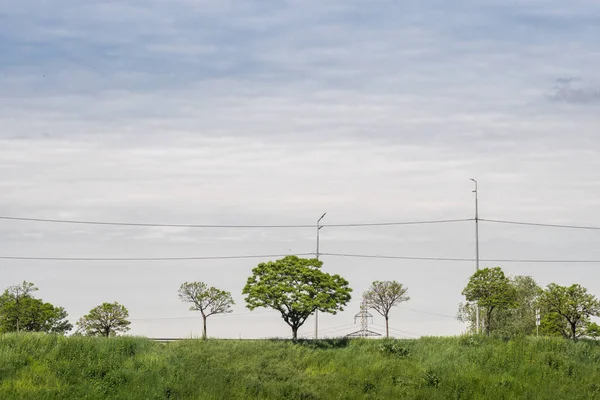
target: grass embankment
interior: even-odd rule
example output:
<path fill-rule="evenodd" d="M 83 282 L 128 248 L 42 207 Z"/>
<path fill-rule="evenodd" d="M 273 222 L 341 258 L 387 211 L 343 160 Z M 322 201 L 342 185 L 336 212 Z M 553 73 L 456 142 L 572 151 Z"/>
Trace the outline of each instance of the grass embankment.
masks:
<path fill-rule="evenodd" d="M 145 339 L 124 337 L 111 339 L 76 337 L 69 338 L 41 335 L 0 335 L 0 399 L 304 399 L 522 399 L 600 399 L 600 343 L 584 341 L 575 343 L 560 339 L 527 339 L 507 341 L 477 337 L 443 338 L 427 338 L 386 342 L 381 340 L 346 340 L 294 343 L 287 341 L 192 340 L 166 344 L 155 343 Z"/>

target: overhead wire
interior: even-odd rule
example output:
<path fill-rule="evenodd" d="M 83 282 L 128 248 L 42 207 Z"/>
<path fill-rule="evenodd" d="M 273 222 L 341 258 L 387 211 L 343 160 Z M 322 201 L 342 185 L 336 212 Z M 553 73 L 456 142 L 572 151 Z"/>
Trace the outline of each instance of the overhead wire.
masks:
<path fill-rule="evenodd" d="M 129 318 L 129 320 L 134 321 L 141 321 L 164 320 L 175 320 L 194 319 L 196 320 L 202 317 L 198 315 L 196 316 L 182 316 L 160 317 L 147 317 L 133 318 Z M 275 310 L 267 310 L 263 311 L 254 311 L 235 313 L 223 313 L 217 314 L 211 315 L 215 317 L 234 316 L 244 315 L 259 314 L 272 314 L 278 312 Z"/>
<path fill-rule="evenodd" d="M 553 228 L 579 229 L 588 230 L 600 230 L 600 227 L 596 226 L 571 225 L 569 224 L 557 224 L 539 223 L 516 221 L 512 221 L 492 219 L 481 219 L 480 217 L 479 221 L 484 222 L 503 224 L 519 225 L 526 226 L 546 227 Z"/>
<path fill-rule="evenodd" d="M 81 220 L 42 218 L 11 216 L 0 216 L 0 219 L 16 221 L 70 224 L 101 225 L 116 226 L 145 227 L 164 227 L 187 228 L 234 228 L 238 229 L 245 228 L 314 228 L 315 224 L 251 224 L 247 225 L 241 224 L 189 224 L 167 223 L 144 223 L 113 221 Z M 420 225 L 425 224 L 439 224 L 474 221 L 474 218 L 463 218 L 461 219 L 448 219 L 392 222 L 356 223 L 322 224 L 321 227 L 357 227 L 380 226 Z M 600 230 L 600 226 L 590 226 L 571 224 L 556 224 L 494 219 L 478 218 L 480 222 L 544 227 L 592 230 Z"/>
<path fill-rule="evenodd" d="M 352 254 L 338 253 L 318 253 L 322 256 L 344 257 L 357 258 L 382 259 L 416 260 L 427 261 L 457 261 L 472 262 L 477 261 L 473 258 L 459 258 L 437 257 L 425 257 L 405 256 L 383 255 Z M 480 259 L 481 262 L 527 263 L 600 263 L 600 260 L 564 260 L 542 259 Z"/>
<path fill-rule="evenodd" d="M 315 224 L 292 224 L 276 225 L 271 224 L 261 225 L 242 225 L 238 224 L 234 225 L 220 224 L 180 224 L 168 223 L 164 224 L 154 223 L 140 223 L 128 222 L 106 221 L 84 220 L 54 219 L 8 216 L 0 216 L 0 219 L 5 220 L 31 222 L 70 224 L 101 225 L 116 226 L 143 227 L 164 227 L 187 228 L 221 228 L 225 229 L 232 228 L 238 229 L 247 228 L 315 228 Z M 419 225 L 422 224 L 437 224 L 472 221 L 475 219 L 469 218 L 467 219 L 426 220 L 420 221 L 388 222 L 331 224 L 323 224 L 322 227 L 356 227 L 379 226 Z"/>
<path fill-rule="evenodd" d="M 309 256 L 315 253 L 296 253 L 294 254 L 278 254 L 256 255 L 219 256 L 201 256 L 179 257 L 150 257 L 128 258 L 111 257 L 107 258 L 83 257 L 45 257 L 23 256 L 0 256 L 0 259 L 15 260 L 27 260 L 50 261 L 103 261 L 110 262 L 117 261 L 121 262 L 130 261 L 179 261 L 202 260 L 242 259 L 263 258 L 267 258 L 284 257 L 292 255 L 301 256 Z"/>
<path fill-rule="evenodd" d="M 416 333 L 402 330 L 394 328 L 390 326 L 389 329 L 389 330 L 394 331 L 405 334 L 417 337 L 420 337 L 421 335 Z M 377 327 L 380 329 L 385 329 L 386 327 L 381 325 L 375 324 L 369 324 Z"/>
<path fill-rule="evenodd" d="M 291 255 L 300 256 L 314 256 L 316 253 L 306 253 L 282 254 L 246 255 L 222 256 L 200 256 L 178 257 L 134 257 L 130 258 L 112 257 L 68 257 L 64 256 L 58 257 L 26 256 L 0 256 L 0 260 L 26 260 L 49 261 L 112 262 L 166 261 L 184 261 L 207 260 L 245 259 L 285 257 Z M 408 256 L 382 255 L 355 254 L 333 253 L 319 253 L 320 256 L 374 259 L 401 260 L 430 261 L 455 262 L 475 262 L 473 258 L 422 257 Z M 573 260 L 565 259 L 561 260 L 553 259 L 480 259 L 481 262 L 506 263 L 536 263 L 541 264 L 548 263 L 559 264 L 564 263 L 595 264 L 600 263 L 600 260 Z"/>
<path fill-rule="evenodd" d="M 403 309 L 419 313 L 432 315 L 435 316 L 445 317 L 448 318 L 457 319 L 456 316 L 450 316 L 452 315 L 438 313 L 421 310 L 416 309 L 403 306 L 400 307 L 400 309 Z"/>

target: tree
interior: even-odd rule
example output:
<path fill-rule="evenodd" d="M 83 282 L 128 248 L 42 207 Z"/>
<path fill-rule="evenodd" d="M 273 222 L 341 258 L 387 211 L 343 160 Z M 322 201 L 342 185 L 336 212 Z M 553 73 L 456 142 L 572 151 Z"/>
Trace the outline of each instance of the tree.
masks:
<path fill-rule="evenodd" d="M 347 281 L 338 275 L 331 275 L 320 270 L 323 263 L 317 259 L 305 259 L 294 256 L 287 256 L 285 258 L 260 264 L 252 270 L 252 275 L 248 279 L 242 293 L 248 296 L 245 299 L 247 306 L 250 310 L 260 307 L 268 307 L 279 311 L 284 321 L 289 325 L 292 330 L 293 339 L 296 340 L 298 329 L 303 325 L 307 318 L 317 310 L 326 313 L 337 314 L 351 299 L 351 289 Z"/>
<path fill-rule="evenodd" d="M 400 303 L 408 301 L 410 297 L 406 295 L 408 288 L 402 286 L 402 284 L 395 281 L 375 281 L 367 291 L 363 295 L 367 306 L 374 309 L 385 318 L 386 326 L 386 337 L 389 338 L 389 313 L 392 307 L 399 305 Z"/>
<path fill-rule="evenodd" d="M 20 322 L 21 306 L 20 308 L 21 299 L 25 298 L 32 297 L 32 293 L 38 290 L 32 282 L 23 281 L 23 283 L 18 285 L 9 286 L 9 288 L 4 293 L 14 300 L 15 308 L 16 330 L 18 333 L 20 330 Z"/>
<path fill-rule="evenodd" d="M 515 289 L 515 302 L 514 307 L 505 309 L 495 309 L 493 321 L 489 321 L 489 328 L 491 333 L 507 337 L 516 336 L 531 335 L 536 332 L 535 317 L 535 311 L 538 306 L 537 301 L 538 296 L 541 289 L 532 277 L 528 276 L 517 276 L 509 278 L 510 284 Z M 468 323 L 472 332 L 476 329 L 476 303 L 466 303 L 460 304 L 457 319 L 460 321 Z M 487 307 L 480 306 L 480 311 L 483 315 L 487 315 Z"/>
<path fill-rule="evenodd" d="M 207 326 L 206 321 L 208 317 L 214 314 L 231 313 L 231 306 L 235 304 L 230 292 L 225 291 L 212 287 L 208 287 L 204 282 L 184 282 L 179 289 L 179 297 L 181 301 L 192 304 L 189 310 L 196 311 L 200 311 L 203 318 L 203 327 L 202 338 L 207 339 Z"/>
<path fill-rule="evenodd" d="M 86 315 L 81 318 L 77 323 L 79 331 L 90 336 L 102 336 L 106 337 L 115 336 L 120 332 L 125 332 L 129 330 L 130 321 L 126 320 L 129 316 L 128 310 L 117 302 L 113 303 L 109 303 L 105 302 L 99 306 L 95 307 Z"/>
<path fill-rule="evenodd" d="M 600 315 L 600 302 L 591 294 L 587 293 L 587 289 L 577 284 L 566 287 L 552 283 L 540 294 L 540 305 L 550 313 L 554 313 L 560 316 L 568 325 L 568 332 L 562 334 L 574 340 L 575 340 L 584 334 L 586 326 L 590 321 L 590 317 Z"/>
<path fill-rule="evenodd" d="M 503 310 L 515 307 L 517 294 L 515 289 L 499 266 L 494 268 L 487 268 L 479 270 L 471 276 L 467 285 L 464 289 L 462 293 L 469 302 L 476 302 L 485 312 L 486 317 L 485 321 L 486 335 L 490 334 L 493 321 L 492 320 L 493 311 L 497 309 Z"/>
<path fill-rule="evenodd" d="M 12 332 L 16 331 L 37 332 L 64 334 L 71 330 L 73 326 L 66 319 L 68 315 L 64 308 L 55 306 L 33 297 L 32 293 L 38 290 L 33 283 L 23 282 L 22 284 L 8 287 L 0 297 L 0 332 Z"/>

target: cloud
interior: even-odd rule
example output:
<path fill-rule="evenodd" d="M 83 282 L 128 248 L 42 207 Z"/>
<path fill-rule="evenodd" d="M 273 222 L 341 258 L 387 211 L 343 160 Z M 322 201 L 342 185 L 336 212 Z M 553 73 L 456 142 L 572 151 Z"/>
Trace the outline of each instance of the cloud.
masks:
<path fill-rule="evenodd" d="M 587 104 L 600 102 L 600 87 L 583 87 L 581 86 L 584 82 L 578 79 L 570 78 L 561 78 L 557 79 L 553 94 L 548 97 L 551 101 L 568 103 L 573 104 Z"/>

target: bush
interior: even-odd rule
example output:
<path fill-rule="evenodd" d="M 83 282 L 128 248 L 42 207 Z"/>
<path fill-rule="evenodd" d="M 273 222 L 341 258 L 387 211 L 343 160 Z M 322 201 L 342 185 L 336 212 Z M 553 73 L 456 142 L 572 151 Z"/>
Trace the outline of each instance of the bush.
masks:
<path fill-rule="evenodd" d="M 394 355 L 400 357 L 407 357 L 411 354 L 408 348 L 404 347 L 397 341 L 383 341 L 380 346 L 380 351 L 386 354 L 390 355 Z"/>

